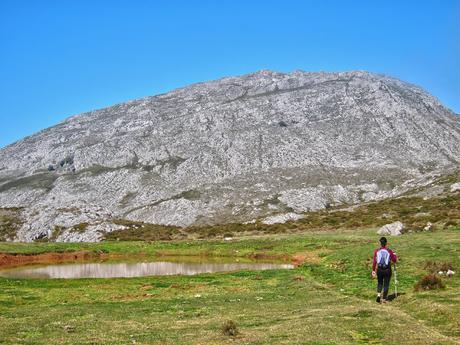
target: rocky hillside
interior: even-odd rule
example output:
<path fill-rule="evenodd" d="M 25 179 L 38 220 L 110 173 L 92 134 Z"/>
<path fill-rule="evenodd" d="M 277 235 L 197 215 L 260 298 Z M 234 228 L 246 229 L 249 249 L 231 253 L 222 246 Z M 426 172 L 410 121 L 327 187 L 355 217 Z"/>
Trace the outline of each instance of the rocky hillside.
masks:
<path fill-rule="evenodd" d="M 105 233 L 121 228 L 120 219 L 181 226 L 235 222 L 246 222 L 279 214 L 317 210 L 340 204 L 352 204 L 395 196 L 433 181 L 434 177 L 458 168 L 460 160 L 460 118 L 420 88 L 389 77 L 363 72 L 325 73 L 308 73 L 297 71 L 289 74 L 261 71 L 257 73 L 197 84 L 157 96 L 149 97 L 78 115 L 0 150 L 0 208 L 19 211 L 17 230 L 7 238 L 18 240 L 97 241 Z"/>

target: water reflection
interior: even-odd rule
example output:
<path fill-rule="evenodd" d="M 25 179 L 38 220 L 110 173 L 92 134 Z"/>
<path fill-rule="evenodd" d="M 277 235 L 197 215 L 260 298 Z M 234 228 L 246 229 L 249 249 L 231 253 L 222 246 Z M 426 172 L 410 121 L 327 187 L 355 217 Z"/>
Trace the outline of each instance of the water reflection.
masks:
<path fill-rule="evenodd" d="M 224 272 L 228 271 L 249 270 L 286 269 L 291 269 L 294 265 L 286 264 L 260 263 L 191 263 L 183 262 L 179 263 L 175 262 L 142 262 L 140 263 L 94 263 L 50 265 L 32 268 L 28 267 L 22 267 L 9 270 L 0 271 L 0 276 L 8 278 L 32 278 L 49 279 L 62 278 L 66 279 L 85 278 L 103 278 L 126 277 L 155 276 L 172 275 L 193 275 L 201 273 Z"/>

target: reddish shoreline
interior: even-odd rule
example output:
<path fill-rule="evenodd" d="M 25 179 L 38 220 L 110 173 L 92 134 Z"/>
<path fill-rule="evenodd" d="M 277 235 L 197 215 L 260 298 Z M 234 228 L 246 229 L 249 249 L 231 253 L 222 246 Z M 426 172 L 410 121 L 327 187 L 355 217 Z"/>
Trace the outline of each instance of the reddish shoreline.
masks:
<path fill-rule="evenodd" d="M 105 253 L 97 253 L 85 251 L 77 251 L 75 252 L 65 252 L 61 253 L 57 252 L 53 252 L 37 254 L 12 254 L 0 253 L 0 268 L 3 268 L 17 266 L 29 263 L 38 263 L 42 264 L 49 263 L 57 263 L 80 260 L 87 260 L 93 258 L 106 258 L 110 256 Z"/>

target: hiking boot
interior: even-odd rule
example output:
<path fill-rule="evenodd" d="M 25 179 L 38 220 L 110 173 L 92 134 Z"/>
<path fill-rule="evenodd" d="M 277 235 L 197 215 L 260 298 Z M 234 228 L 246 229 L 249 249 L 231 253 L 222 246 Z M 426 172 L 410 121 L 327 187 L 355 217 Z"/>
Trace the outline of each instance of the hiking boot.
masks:
<path fill-rule="evenodd" d="M 387 299 L 382 299 L 382 303 L 387 303 L 388 302 Z"/>
<path fill-rule="evenodd" d="M 381 303 L 381 297 L 379 296 L 377 296 L 376 301 L 377 303 Z"/>

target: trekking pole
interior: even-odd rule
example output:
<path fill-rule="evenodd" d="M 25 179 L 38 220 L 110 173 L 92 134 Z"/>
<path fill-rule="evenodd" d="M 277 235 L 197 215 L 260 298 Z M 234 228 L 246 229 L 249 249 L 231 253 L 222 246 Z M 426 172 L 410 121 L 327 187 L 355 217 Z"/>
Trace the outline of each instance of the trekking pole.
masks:
<path fill-rule="evenodd" d="M 395 291 L 395 298 L 397 298 L 397 282 L 398 284 L 397 277 L 397 267 L 395 262 L 394 264 L 394 275 Z"/>

